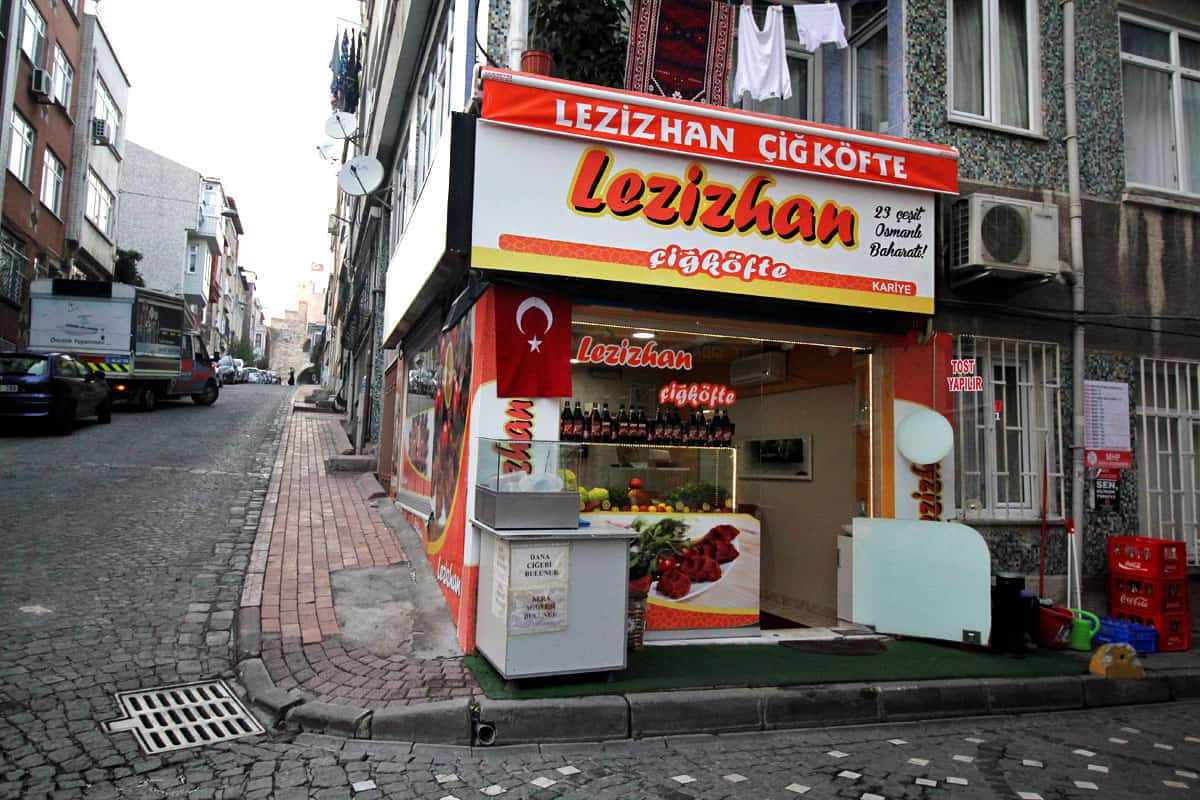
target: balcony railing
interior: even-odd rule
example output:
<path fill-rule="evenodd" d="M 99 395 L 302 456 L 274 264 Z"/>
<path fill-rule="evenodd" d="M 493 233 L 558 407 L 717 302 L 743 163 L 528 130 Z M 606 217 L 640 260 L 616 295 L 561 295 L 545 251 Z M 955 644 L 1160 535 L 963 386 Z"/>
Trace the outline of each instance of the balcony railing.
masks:
<path fill-rule="evenodd" d="M 0 244 L 0 296 L 20 306 L 23 298 L 26 258 L 22 252 L 6 244 Z"/>

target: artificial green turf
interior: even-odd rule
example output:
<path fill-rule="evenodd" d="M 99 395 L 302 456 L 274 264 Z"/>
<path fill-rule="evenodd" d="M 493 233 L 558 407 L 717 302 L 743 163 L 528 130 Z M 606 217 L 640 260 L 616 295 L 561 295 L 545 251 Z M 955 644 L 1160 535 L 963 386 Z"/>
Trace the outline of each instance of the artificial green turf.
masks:
<path fill-rule="evenodd" d="M 711 645 L 646 647 L 643 651 L 629 653 L 627 669 L 617 674 L 612 682 L 597 674 L 524 680 L 513 690 L 485 659 L 474 655 L 465 661 L 489 699 L 528 699 L 725 686 L 769 686 L 847 682 L 948 679 L 953 678 L 1015 678 L 1086 674 L 1088 662 L 1076 656 L 1050 651 L 1022 657 L 991 653 L 976 649 L 921 641 L 893 640 L 886 642 L 886 652 L 872 656 L 816 654 L 776 645 Z"/>

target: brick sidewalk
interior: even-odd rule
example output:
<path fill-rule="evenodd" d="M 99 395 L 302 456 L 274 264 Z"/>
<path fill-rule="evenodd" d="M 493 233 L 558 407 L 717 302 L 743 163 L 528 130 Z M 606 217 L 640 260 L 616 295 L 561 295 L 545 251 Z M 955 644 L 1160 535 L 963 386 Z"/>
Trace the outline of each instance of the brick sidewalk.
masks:
<path fill-rule="evenodd" d="M 395 536 L 357 487 L 358 473 L 326 471 L 325 458 L 339 454 L 347 441 L 337 415 L 292 413 L 274 467 L 242 593 L 241 606 L 260 609 L 262 659 L 277 687 L 298 690 L 316 701 L 382 708 L 481 693 L 461 658 L 419 659 L 402 652 L 384 658 L 341 644 L 331 585 L 331 573 L 339 570 L 397 565 L 408 561 Z"/>

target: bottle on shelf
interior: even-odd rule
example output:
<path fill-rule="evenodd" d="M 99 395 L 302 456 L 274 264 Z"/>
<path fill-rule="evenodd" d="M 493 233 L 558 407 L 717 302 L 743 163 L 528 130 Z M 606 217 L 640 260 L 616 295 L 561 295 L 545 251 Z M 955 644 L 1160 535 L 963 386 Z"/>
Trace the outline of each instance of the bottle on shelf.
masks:
<path fill-rule="evenodd" d="M 670 414 L 670 426 L 669 443 L 673 445 L 681 445 L 683 441 L 682 421 L 677 407 L 672 407 L 669 412 Z"/>
<path fill-rule="evenodd" d="M 599 441 L 599 415 L 597 406 L 593 403 L 590 410 L 584 413 L 584 441 Z"/>
<path fill-rule="evenodd" d="M 562 411 L 560 415 L 560 441 L 572 441 L 574 437 L 573 417 L 571 411 L 571 406 L 570 399 L 564 402 Z"/>
<path fill-rule="evenodd" d="M 572 415 L 572 439 L 575 441 L 584 441 L 584 416 L 581 409 L 580 401 L 576 400 L 574 405 L 574 409 Z"/>
<path fill-rule="evenodd" d="M 724 446 L 731 446 L 735 428 L 734 424 L 730 419 L 726 410 L 723 417 L 723 429 L 722 438 Z"/>
<path fill-rule="evenodd" d="M 623 443 L 627 443 L 631 441 L 630 430 L 630 420 L 624 404 L 620 405 L 616 420 L 616 441 Z"/>
<path fill-rule="evenodd" d="M 689 428 L 689 444 L 696 446 L 703 444 L 704 418 L 704 411 L 700 408 L 696 408 L 692 411 Z"/>
<path fill-rule="evenodd" d="M 607 402 L 605 402 L 599 418 L 599 428 L 600 434 L 597 441 L 606 442 L 611 442 L 613 439 L 613 428 L 612 421 Z"/>
<path fill-rule="evenodd" d="M 636 434 L 636 441 L 643 444 L 647 442 L 648 434 L 648 422 L 646 416 L 644 407 L 639 406 L 637 411 Z"/>

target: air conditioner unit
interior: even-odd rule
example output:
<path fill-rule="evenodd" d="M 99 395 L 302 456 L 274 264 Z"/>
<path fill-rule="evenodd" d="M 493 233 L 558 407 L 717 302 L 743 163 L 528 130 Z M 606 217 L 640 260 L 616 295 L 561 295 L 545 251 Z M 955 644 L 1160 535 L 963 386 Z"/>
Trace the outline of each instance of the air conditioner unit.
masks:
<path fill-rule="evenodd" d="M 1059 250 L 1059 211 L 1056 205 L 988 195 L 973 194 L 956 201 L 953 207 L 949 264 L 951 271 L 965 271 L 1014 277 L 1054 277 L 1060 273 Z"/>
<path fill-rule="evenodd" d="M 787 354 L 781 351 L 769 351 L 737 359 L 731 363 L 730 382 L 732 386 L 757 385 L 780 382 L 786 378 Z"/>
<path fill-rule="evenodd" d="M 97 145 L 106 145 L 110 144 L 110 136 L 107 121 L 103 119 L 92 119 L 92 135 L 93 143 Z"/>
<path fill-rule="evenodd" d="M 31 85 L 30 90 L 35 99 L 39 103 L 48 104 L 52 102 L 52 79 L 50 73 L 46 70 L 38 68 L 34 68 L 32 72 Z"/>

